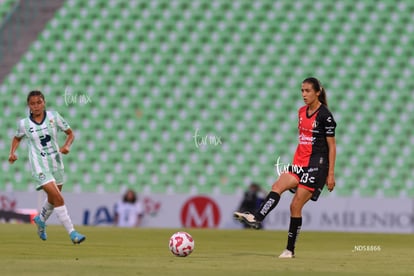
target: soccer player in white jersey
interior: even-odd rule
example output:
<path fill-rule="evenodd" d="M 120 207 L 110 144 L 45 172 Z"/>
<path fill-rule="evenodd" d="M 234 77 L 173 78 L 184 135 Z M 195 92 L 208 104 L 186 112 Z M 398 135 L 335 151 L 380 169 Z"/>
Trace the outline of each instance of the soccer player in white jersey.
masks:
<path fill-rule="evenodd" d="M 76 231 L 67 210 L 61 191 L 63 185 L 64 171 L 64 167 L 62 159 L 62 154 L 68 154 L 72 143 L 74 139 L 74 135 L 68 123 L 62 118 L 57 111 L 45 111 L 45 99 L 43 94 L 39 91 L 32 91 L 28 94 L 27 103 L 30 110 L 30 116 L 19 121 L 18 128 L 12 142 L 8 162 L 13 163 L 18 159 L 15 153 L 22 139 L 27 138 L 29 159 L 31 165 L 32 175 L 36 182 L 36 190 L 43 190 L 47 193 L 47 198 L 42 207 L 40 214 L 33 219 L 37 226 L 39 237 L 43 240 L 47 240 L 46 227 L 46 222 L 54 210 L 57 217 L 69 234 L 70 238 L 74 244 L 79 244 L 85 240 L 85 236 Z M 59 148 L 58 141 L 58 131 L 63 131 L 66 135 L 66 140 L 63 146 Z"/>

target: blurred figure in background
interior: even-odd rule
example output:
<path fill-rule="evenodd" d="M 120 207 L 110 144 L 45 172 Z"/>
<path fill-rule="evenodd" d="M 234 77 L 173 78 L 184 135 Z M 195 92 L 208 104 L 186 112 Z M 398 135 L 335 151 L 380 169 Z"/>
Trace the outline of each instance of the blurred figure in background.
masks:
<path fill-rule="evenodd" d="M 115 211 L 114 222 L 116 226 L 121 227 L 139 227 L 144 216 L 144 209 L 138 198 L 134 190 L 129 189 L 125 193 L 122 200 L 115 204 Z"/>
<path fill-rule="evenodd" d="M 239 212 L 244 213 L 246 212 L 253 213 L 260 207 L 264 199 L 264 192 L 260 186 L 261 185 L 259 185 L 255 183 L 251 183 L 249 186 L 248 190 L 245 191 L 244 196 L 241 203 L 239 208 Z M 244 228 L 251 228 L 251 226 L 246 223 L 243 223 Z M 264 228 L 262 227 L 264 226 L 260 225 L 260 229 Z"/>

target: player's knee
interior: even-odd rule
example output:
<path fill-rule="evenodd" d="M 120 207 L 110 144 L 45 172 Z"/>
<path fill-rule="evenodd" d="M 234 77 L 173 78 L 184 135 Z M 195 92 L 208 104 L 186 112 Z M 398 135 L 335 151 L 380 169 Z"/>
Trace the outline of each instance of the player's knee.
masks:
<path fill-rule="evenodd" d="M 271 190 L 274 192 L 278 193 L 280 195 L 285 191 L 287 190 L 287 186 L 286 188 L 284 184 L 283 186 L 283 183 L 279 180 L 277 180 L 272 186 Z"/>

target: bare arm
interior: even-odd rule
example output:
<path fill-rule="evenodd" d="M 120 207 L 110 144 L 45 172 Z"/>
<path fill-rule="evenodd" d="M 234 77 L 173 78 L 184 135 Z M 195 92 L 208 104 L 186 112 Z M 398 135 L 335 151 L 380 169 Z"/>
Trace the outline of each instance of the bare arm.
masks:
<path fill-rule="evenodd" d="M 18 159 L 16 155 L 15 156 L 15 151 L 16 151 L 19 145 L 22 138 L 16 137 L 14 137 L 12 141 L 12 142 L 10 150 L 9 158 L 8 159 L 9 163 L 13 163 Z"/>
<path fill-rule="evenodd" d="M 60 149 L 60 152 L 64 154 L 68 154 L 70 150 L 70 146 L 71 146 L 74 140 L 74 134 L 72 130 L 71 129 L 67 129 L 65 132 L 66 136 L 67 134 L 66 140 L 64 144 Z"/>
<path fill-rule="evenodd" d="M 326 182 L 329 191 L 333 191 L 335 184 L 335 180 L 334 171 L 336 156 L 336 146 L 335 137 L 326 137 L 326 138 L 328 145 L 329 152 L 328 153 L 329 165 L 328 174 Z"/>

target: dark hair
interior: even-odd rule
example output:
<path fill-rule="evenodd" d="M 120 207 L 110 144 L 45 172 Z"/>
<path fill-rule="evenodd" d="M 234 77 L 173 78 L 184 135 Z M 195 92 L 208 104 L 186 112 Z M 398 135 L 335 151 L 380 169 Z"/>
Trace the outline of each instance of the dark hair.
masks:
<path fill-rule="evenodd" d="M 30 98 L 36 96 L 40 96 L 43 100 L 44 102 L 45 100 L 45 98 L 42 92 L 37 90 L 34 90 L 30 92 L 29 93 L 27 97 L 27 105 L 29 102 Z"/>
<path fill-rule="evenodd" d="M 136 193 L 132 190 L 130 189 L 126 191 L 123 197 L 123 202 L 135 203 L 137 199 Z M 128 194 L 131 193 L 133 194 L 133 198 L 131 200 L 128 198 Z"/>
<path fill-rule="evenodd" d="M 253 181 L 250 185 L 251 188 L 260 189 L 260 185 L 254 182 Z"/>
<path fill-rule="evenodd" d="M 312 77 L 308 78 L 307 78 L 301 83 L 311 83 L 313 87 L 313 88 L 316 92 L 320 92 L 318 99 L 323 105 L 328 106 L 326 94 L 326 92 L 320 81 L 316 78 Z"/>

